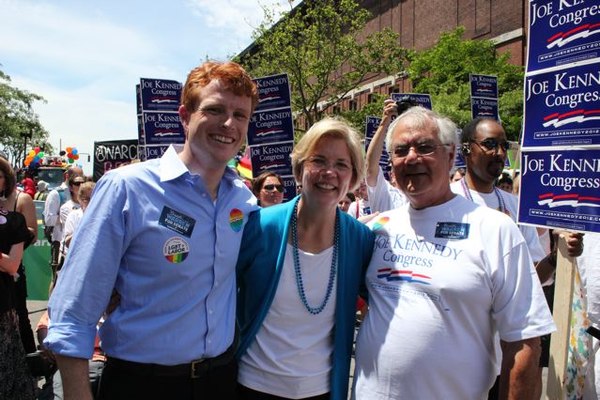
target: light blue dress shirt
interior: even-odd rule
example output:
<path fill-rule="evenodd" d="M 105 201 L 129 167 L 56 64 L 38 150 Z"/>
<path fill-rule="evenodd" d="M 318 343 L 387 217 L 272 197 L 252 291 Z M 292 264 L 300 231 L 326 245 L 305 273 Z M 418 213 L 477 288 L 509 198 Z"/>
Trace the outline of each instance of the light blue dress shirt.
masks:
<path fill-rule="evenodd" d="M 121 296 L 119 305 L 106 319 L 100 330 L 103 350 L 110 356 L 137 362 L 173 365 L 222 354 L 232 343 L 234 338 L 236 294 L 235 267 L 244 226 L 251 211 L 257 209 L 256 200 L 236 174 L 228 168 L 219 186 L 217 200 L 213 202 L 200 176 L 190 174 L 172 145 L 160 159 L 132 165 L 108 172 L 98 183 L 71 245 L 69 254 L 49 303 L 50 325 L 45 344 L 53 351 L 62 355 L 89 359 L 93 351 L 97 322 L 104 312 L 114 287 Z"/>

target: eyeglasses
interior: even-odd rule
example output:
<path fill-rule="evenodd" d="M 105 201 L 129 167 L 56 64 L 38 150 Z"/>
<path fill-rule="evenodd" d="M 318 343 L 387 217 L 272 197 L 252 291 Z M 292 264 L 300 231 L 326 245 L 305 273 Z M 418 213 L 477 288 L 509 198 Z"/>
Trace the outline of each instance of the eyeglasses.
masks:
<path fill-rule="evenodd" d="M 423 143 L 413 145 L 399 145 L 395 147 L 392 152 L 392 156 L 396 158 L 404 158 L 408 156 L 410 152 L 410 149 L 413 149 L 418 156 L 427 156 L 433 154 L 438 147 L 444 147 L 448 145 L 444 144 Z"/>
<path fill-rule="evenodd" d="M 497 153 L 499 148 L 502 148 L 503 151 L 506 152 L 512 147 L 510 142 L 506 141 L 507 140 L 500 141 L 494 138 L 488 138 L 480 142 L 473 140 L 469 142 L 475 143 L 481 147 L 485 152 L 489 152 L 494 151 L 494 153 Z"/>
<path fill-rule="evenodd" d="M 269 184 L 263 186 L 263 189 L 269 191 L 277 190 L 278 192 L 283 193 L 284 189 L 283 185 Z"/>
<path fill-rule="evenodd" d="M 79 186 L 83 183 L 78 181 L 77 181 L 74 181 L 70 182 L 70 185 L 77 186 Z"/>

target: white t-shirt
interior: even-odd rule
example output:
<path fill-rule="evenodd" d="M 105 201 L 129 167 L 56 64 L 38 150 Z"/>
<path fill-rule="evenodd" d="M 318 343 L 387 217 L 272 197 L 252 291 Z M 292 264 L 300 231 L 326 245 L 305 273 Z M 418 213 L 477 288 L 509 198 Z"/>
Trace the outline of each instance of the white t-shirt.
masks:
<path fill-rule="evenodd" d="M 62 244 L 61 250 L 64 257 L 68 251 L 68 247 L 66 244 L 66 240 L 68 236 L 72 236 L 77 228 L 83 216 L 83 211 L 80 207 L 76 209 L 71 211 L 68 215 L 64 224 Z"/>
<path fill-rule="evenodd" d="M 254 340 L 239 361 L 238 382 L 251 389 L 278 396 L 295 399 L 320 395 L 330 391 L 331 358 L 333 353 L 333 345 L 332 341 L 336 298 L 335 281 L 329 300 L 321 313 L 314 315 L 308 312 L 302 302 L 298 292 L 293 261 L 292 246 L 288 244 L 280 280 L 271 306 Z M 298 250 L 305 293 L 309 306 L 317 307 L 323 303 L 328 286 L 333 250 L 333 246 L 316 255 Z"/>
<path fill-rule="evenodd" d="M 372 211 L 369 200 L 359 199 L 351 203 L 347 212 L 348 214 L 357 219 L 364 216 L 369 215 L 373 212 Z"/>
<path fill-rule="evenodd" d="M 405 196 L 398 188 L 391 185 L 385 178 L 381 169 L 379 167 L 376 185 L 372 187 L 367 184 L 367 191 L 372 212 L 382 212 L 394 209 L 408 202 Z"/>
<path fill-rule="evenodd" d="M 465 186 L 463 186 L 463 179 L 452 183 L 450 186 L 452 191 L 457 194 L 473 201 L 477 204 L 497 210 L 506 214 L 516 223 L 518 214 L 518 197 L 515 195 L 502 190 L 496 189 L 490 193 L 481 193 L 468 188 L 469 194 L 465 193 Z M 525 239 L 534 264 L 543 259 L 547 254 L 541 245 L 539 236 L 535 227 L 527 225 L 517 224 Z M 502 199 L 501 205 L 498 196 Z"/>
<path fill-rule="evenodd" d="M 496 335 L 509 342 L 540 336 L 552 332 L 555 327 L 524 240 L 516 226 L 509 218 L 456 195 L 452 200 L 440 205 L 419 210 L 412 209 L 409 205 L 381 214 L 368 224 L 377 234 L 373 255 L 366 276 L 369 299 L 369 311 L 357 338 L 355 380 L 352 397 L 358 399 L 485 399 L 495 379 L 501 361 L 495 351 Z"/>

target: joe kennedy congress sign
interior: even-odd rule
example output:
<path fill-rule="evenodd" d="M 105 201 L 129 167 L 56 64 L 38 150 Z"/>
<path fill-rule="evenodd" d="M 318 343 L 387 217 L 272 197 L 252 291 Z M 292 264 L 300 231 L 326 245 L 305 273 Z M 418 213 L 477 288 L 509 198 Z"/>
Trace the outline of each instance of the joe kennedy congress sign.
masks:
<path fill-rule="evenodd" d="M 525 83 L 525 133 L 523 146 L 530 147 L 551 146 L 586 145 L 600 145 L 600 62 L 593 62 L 572 67 L 528 76 Z"/>
<path fill-rule="evenodd" d="M 591 231 L 600 232 L 600 149 L 580 150 L 556 150 L 523 152 L 521 163 L 521 188 L 519 210 L 519 222 L 580 231 Z"/>
<path fill-rule="evenodd" d="M 600 3 L 596 0 L 531 0 L 529 11 L 529 53 L 527 71 L 531 72 L 560 65 L 597 58 L 600 51 Z"/>

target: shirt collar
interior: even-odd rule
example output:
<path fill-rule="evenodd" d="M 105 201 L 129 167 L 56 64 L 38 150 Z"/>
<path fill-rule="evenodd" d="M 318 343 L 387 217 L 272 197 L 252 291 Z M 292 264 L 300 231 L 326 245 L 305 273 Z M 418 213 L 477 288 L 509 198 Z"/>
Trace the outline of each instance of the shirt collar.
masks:
<path fill-rule="evenodd" d="M 179 153 L 183 150 L 184 145 L 171 144 L 160 159 L 160 178 L 161 182 L 173 180 L 187 174 L 193 176 L 183 162 L 179 157 Z M 225 169 L 222 180 L 232 183 L 237 179 L 240 179 L 236 172 L 232 169 L 226 166 Z"/>
<path fill-rule="evenodd" d="M 187 173 L 189 174 L 189 170 L 183 162 L 179 157 L 179 153 L 183 150 L 183 145 L 170 145 L 163 155 L 160 159 L 160 165 L 159 169 L 160 173 L 160 178 L 161 182 L 173 180 Z"/>

